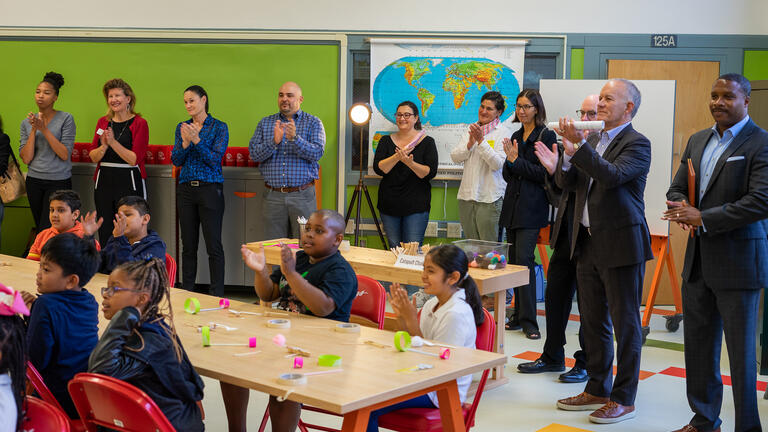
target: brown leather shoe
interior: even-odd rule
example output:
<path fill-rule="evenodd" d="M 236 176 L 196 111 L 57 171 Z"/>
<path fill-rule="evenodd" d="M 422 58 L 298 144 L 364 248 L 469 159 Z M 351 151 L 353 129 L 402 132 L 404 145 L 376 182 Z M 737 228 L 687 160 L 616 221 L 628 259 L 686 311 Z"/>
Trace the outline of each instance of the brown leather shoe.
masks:
<path fill-rule="evenodd" d="M 630 419 L 635 417 L 635 410 L 634 406 L 627 406 L 621 405 L 613 401 L 608 401 L 606 404 L 589 415 L 589 420 L 594 423 L 605 424 L 615 423 Z"/>
<path fill-rule="evenodd" d="M 674 432 L 704 432 L 702 431 L 701 431 L 697 428 L 689 424 L 677 430 L 673 431 Z M 721 432 L 721 428 L 719 426 L 718 428 L 713 430 L 712 432 Z"/>
<path fill-rule="evenodd" d="M 602 407 L 611 400 L 607 397 L 599 397 L 591 395 L 585 392 L 583 392 L 576 396 L 558 400 L 557 405 L 559 409 L 570 411 L 591 411 Z"/>

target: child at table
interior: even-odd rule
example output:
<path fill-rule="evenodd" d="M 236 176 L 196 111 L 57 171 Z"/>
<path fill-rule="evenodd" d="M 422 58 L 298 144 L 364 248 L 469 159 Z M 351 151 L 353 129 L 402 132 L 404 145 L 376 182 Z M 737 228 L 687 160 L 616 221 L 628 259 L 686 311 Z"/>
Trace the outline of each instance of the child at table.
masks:
<path fill-rule="evenodd" d="M 260 300 L 268 303 L 277 301 L 279 308 L 345 322 L 349 320 L 352 302 L 357 294 L 357 280 L 353 269 L 338 251 L 343 235 L 345 225 L 343 217 L 335 211 L 322 209 L 312 213 L 302 232 L 300 242 L 302 249 L 294 255 L 288 245 L 281 245 L 281 267 L 270 274 L 262 245 L 257 253 L 242 245 L 241 252 L 246 265 L 255 271 L 254 286 Z M 229 424 L 229 430 L 245 430 L 249 389 L 221 382 L 221 387 Z M 291 401 L 278 402 L 276 396 L 270 396 L 268 407 L 273 431 L 292 431 L 296 429 L 300 417 L 301 407 L 299 403 Z"/>
<path fill-rule="evenodd" d="M 0 432 L 11 432 L 20 430 L 22 416 L 22 405 L 25 397 L 26 369 L 26 352 L 25 327 L 21 315 L 29 315 L 29 311 L 26 306 L 20 293 L 0 283 L 0 420 Z"/>
<path fill-rule="evenodd" d="M 151 219 L 149 205 L 145 199 L 139 196 L 124 196 L 117 203 L 117 212 L 114 217 L 112 236 L 108 239 L 106 244 L 101 251 L 101 264 L 98 272 L 110 274 L 116 266 L 125 262 L 155 257 L 165 261 L 166 245 L 160 236 L 153 230 L 148 229 L 148 225 Z M 103 224 L 103 218 L 97 218 L 96 212 L 88 212 L 82 223 L 85 236 L 93 236 Z"/>
<path fill-rule="evenodd" d="M 52 226 L 38 233 L 33 244 L 26 258 L 31 260 L 40 261 L 41 250 L 48 240 L 55 236 L 66 232 L 73 233 L 80 237 L 84 236 L 83 226 L 78 221 L 80 214 L 81 202 L 79 194 L 72 190 L 58 190 L 51 194 L 49 200 L 49 219 Z"/>
<path fill-rule="evenodd" d="M 396 283 L 390 287 L 390 302 L 394 311 L 397 315 L 398 327 L 412 335 L 457 346 L 475 348 L 477 326 L 481 325 L 484 320 L 481 297 L 474 281 L 468 274 L 468 260 L 463 250 L 454 245 L 442 245 L 430 249 L 425 258 L 422 278 L 425 293 L 435 295 L 427 301 L 421 310 L 420 319 L 414 304 L 408 300 L 407 292 Z M 378 431 L 378 417 L 392 411 L 408 408 L 438 408 L 437 392 L 431 392 L 425 395 L 374 411 L 370 415 L 367 431 Z M 472 380 L 472 374 L 457 378 L 458 391 L 461 402 L 465 402 L 467 392 Z"/>
<path fill-rule="evenodd" d="M 125 381 L 141 389 L 152 398 L 177 431 L 203 431 L 202 413 L 197 404 L 203 397 L 203 382 L 191 364 L 179 340 L 174 326 L 167 275 L 163 259 L 150 258 L 142 260 L 130 261 L 117 266 L 109 276 L 108 286 L 101 289 L 103 314 L 110 322 L 90 356 L 88 363 L 89 372 L 108 375 Z"/>
<path fill-rule="evenodd" d="M 63 233 L 52 238 L 43 246 L 37 277 L 37 290 L 41 295 L 37 297 L 27 292 L 21 293 L 31 312 L 27 332 L 27 344 L 29 352 L 29 359 L 41 375 L 47 386 L 71 418 L 77 418 L 77 413 L 67 390 L 67 384 L 74 375 L 87 370 L 88 358 L 98 339 L 98 305 L 94 297 L 83 288 L 97 271 L 100 257 L 92 241 L 85 240 L 71 233 Z"/>

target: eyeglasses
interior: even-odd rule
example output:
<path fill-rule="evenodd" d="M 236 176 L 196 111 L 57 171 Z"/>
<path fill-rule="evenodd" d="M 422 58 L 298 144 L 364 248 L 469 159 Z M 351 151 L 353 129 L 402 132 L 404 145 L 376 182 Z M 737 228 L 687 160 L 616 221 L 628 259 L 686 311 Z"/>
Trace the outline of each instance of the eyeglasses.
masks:
<path fill-rule="evenodd" d="M 118 287 L 116 286 L 112 286 L 114 287 L 102 287 L 101 290 L 102 297 L 112 297 L 116 292 L 125 291 L 137 292 L 138 290 L 134 289 Z"/>
<path fill-rule="evenodd" d="M 413 116 L 415 116 L 415 114 L 409 113 L 397 113 L 395 114 L 396 118 L 400 118 L 409 119 Z"/>
<path fill-rule="evenodd" d="M 529 104 L 523 105 L 517 104 L 516 107 L 519 110 L 526 110 L 526 111 L 532 108 L 534 108 L 534 106 Z"/>
<path fill-rule="evenodd" d="M 597 113 L 596 111 L 589 111 L 577 110 L 576 112 L 579 117 L 585 116 L 588 118 L 594 117 L 598 114 Z"/>

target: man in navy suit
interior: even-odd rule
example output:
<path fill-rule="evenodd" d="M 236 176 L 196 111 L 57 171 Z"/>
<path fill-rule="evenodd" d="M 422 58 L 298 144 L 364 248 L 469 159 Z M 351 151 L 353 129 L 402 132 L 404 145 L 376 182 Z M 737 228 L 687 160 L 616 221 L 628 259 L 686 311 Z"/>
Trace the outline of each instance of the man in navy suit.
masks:
<path fill-rule="evenodd" d="M 667 193 L 668 207 L 663 218 L 679 223 L 684 229 L 695 229 L 694 236 L 688 240 L 683 271 L 683 307 L 687 397 L 694 415 L 690 423 L 676 432 L 699 432 L 720 431 L 721 421 L 719 417 L 723 393 L 720 365 L 722 337 L 724 331 L 728 351 L 735 408 L 735 431 L 762 431 L 757 407 L 755 337 L 760 291 L 768 285 L 768 133 L 756 125 L 747 114 L 751 87 L 748 79 L 736 73 L 719 76 L 713 85 L 709 107 L 716 124 L 691 136 L 681 159 L 681 164 Z M 690 158 L 696 175 L 695 205 L 688 204 L 688 162 Z"/>
<path fill-rule="evenodd" d="M 649 232 L 645 216 L 643 196 L 651 160 L 651 145 L 647 138 L 632 128 L 631 121 L 640 106 L 641 94 L 633 82 L 613 78 L 601 89 L 598 105 L 598 120 L 605 121 L 604 130 L 584 140 L 569 119 L 561 119 L 558 132 L 563 138 L 564 155 L 555 176 L 558 187 L 575 193 L 571 254 L 576 259 L 579 302 L 589 378 L 584 391 L 576 396 L 559 400 L 556 406 L 565 410 L 592 411 L 588 420 L 597 423 L 614 423 L 635 417 L 634 401 L 638 387 L 642 338 L 639 309 L 646 261 L 652 258 Z M 614 330 L 617 344 L 617 373 L 614 381 L 612 370 L 614 356 L 613 337 Z"/>

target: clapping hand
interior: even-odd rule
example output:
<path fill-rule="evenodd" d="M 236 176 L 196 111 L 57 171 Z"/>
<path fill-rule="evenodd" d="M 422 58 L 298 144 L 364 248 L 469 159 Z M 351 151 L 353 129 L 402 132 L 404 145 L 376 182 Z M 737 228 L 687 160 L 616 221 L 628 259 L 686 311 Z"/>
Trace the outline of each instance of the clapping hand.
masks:
<path fill-rule="evenodd" d="M 285 134 L 285 136 L 288 141 L 292 141 L 295 139 L 296 135 L 296 126 L 292 118 L 287 123 L 283 122 L 283 130 Z"/>
<path fill-rule="evenodd" d="M 559 160 L 559 156 L 556 143 L 552 144 L 552 149 L 550 150 L 542 141 L 537 141 L 535 144 L 535 148 L 534 152 L 537 157 L 541 163 L 550 175 L 553 175 L 556 169 Z"/>
<path fill-rule="evenodd" d="M 693 229 L 704 224 L 702 222 L 701 213 L 697 208 L 692 206 L 685 200 L 679 202 L 678 201 L 666 201 L 668 208 L 664 213 L 662 220 L 667 220 L 675 222 L 684 230 L 688 230 Z"/>
<path fill-rule="evenodd" d="M 266 266 L 266 260 L 264 252 L 264 247 L 260 242 L 259 246 L 259 250 L 256 252 L 250 249 L 245 245 L 241 245 L 241 252 L 242 258 L 246 266 L 258 273 L 262 273 Z"/>
<path fill-rule="evenodd" d="M 401 287 L 399 283 L 395 282 L 390 286 L 388 298 L 399 323 L 399 327 L 414 334 L 413 328 L 418 328 L 418 322 L 417 309 L 415 305 L 416 299 L 414 298 L 409 302 L 407 291 Z"/>
<path fill-rule="evenodd" d="M 199 136 L 200 127 L 193 123 L 188 123 L 184 122 L 181 125 L 182 144 L 185 149 L 190 143 L 197 143 L 200 141 Z"/>
<path fill-rule="evenodd" d="M 276 120 L 275 125 L 273 131 L 274 139 L 274 143 L 277 145 L 281 143 L 284 135 L 284 125 L 280 120 Z"/>
<path fill-rule="evenodd" d="M 113 222 L 113 229 L 112 236 L 116 238 L 124 235 L 126 229 L 127 221 L 126 217 L 119 212 L 115 214 Z"/>
<path fill-rule="evenodd" d="M 564 118 L 560 118 L 558 127 L 554 131 L 563 138 L 564 152 L 569 156 L 573 156 L 578 148 L 573 143 L 580 143 L 583 138 L 583 134 L 578 130 L 575 127 L 572 119 L 566 117 Z"/>
<path fill-rule="evenodd" d="M 502 141 L 505 154 L 507 155 L 507 160 L 511 163 L 515 162 L 519 154 L 518 148 L 518 144 L 516 140 L 512 141 L 508 138 L 504 138 Z"/>
<path fill-rule="evenodd" d="M 102 136 L 102 143 L 107 145 L 112 146 L 118 142 L 115 139 L 113 129 L 110 127 L 108 127 Z"/>
<path fill-rule="evenodd" d="M 28 120 L 34 131 L 35 130 L 43 130 L 47 127 L 43 118 L 42 119 L 42 114 L 29 113 L 27 117 Z"/>
<path fill-rule="evenodd" d="M 97 214 L 95 211 L 91 211 L 84 216 L 81 221 L 84 233 L 87 236 L 92 236 L 100 228 L 103 223 L 103 217 L 97 218 Z"/>
<path fill-rule="evenodd" d="M 21 295 L 24 302 L 28 309 L 31 309 L 33 303 L 36 301 L 37 297 L 33 294 L 26 291 L 19 291 Z"/>
<path fill-rule="evenodd" d="M 484 138 L 481 127 L 477 123 L 473 123 L 469 125 L 469 134 L 470 138 L 467 144 L 467 149 L 469 149 L 475 144 L 482 142 Z"/>
<path fill-rule="evenodd" d="M 280 244 L 281 252 L 281 261 L 280 268 L 283 275 L 288 275 L 296 272 L 295 266 L 296 264 L 295 256 L 291 248 L 290 248 L 285 244 Z"/>

